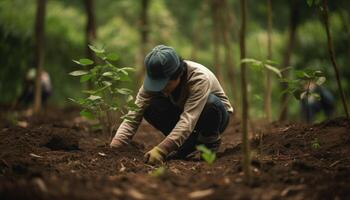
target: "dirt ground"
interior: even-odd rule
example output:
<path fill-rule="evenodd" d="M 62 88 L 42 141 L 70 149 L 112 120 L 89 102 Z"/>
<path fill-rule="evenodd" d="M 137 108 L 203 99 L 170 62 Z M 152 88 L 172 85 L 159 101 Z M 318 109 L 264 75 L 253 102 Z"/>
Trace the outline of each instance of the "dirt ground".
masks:
<path fill-rule="evenodd" d="M 155 167 L 144 164 L 142 154 L 162 140 L 162 135 L 146 123 L 143 123 L 134 139 L 134 146 L 117 151 L 108 147 L 108 137 L 97 131 L 90 130 L 87 122 L 81 119 L 76 108 L 55 109 L 51 108 L 44 115 L 34 118 L 20 116 L 14 116 L 13 112 L 3 109 L 0 119 L 0 199 L 124 199 L 150 199 L 154 200 L 189 199 L 335 199 L 350 199 L 350 123 L 344 119 L 336 119 L 313 125 L 273 123 L 265 126 L 256 126 L 252 138 L 252 171 L 254 178 L 250 185 L 244 184 L 240 161 L 241 157 L 239 123 L 232 121 L 225 132 L 222 145 L 216 161 L 211 166 L 202 161 L 192 160 L 171 160 L 166 163 L 164 172 L 152 177 L 151 172 L 157 171 Z"/>

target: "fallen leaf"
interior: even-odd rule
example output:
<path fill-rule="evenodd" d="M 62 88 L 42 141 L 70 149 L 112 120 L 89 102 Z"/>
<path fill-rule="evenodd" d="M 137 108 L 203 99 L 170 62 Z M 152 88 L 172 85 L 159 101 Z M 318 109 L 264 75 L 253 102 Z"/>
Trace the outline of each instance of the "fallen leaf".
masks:
<path fill-rule="evenodd" d="M 123 172 L 127 169 L 126 168 L 123 164 L 124 163 L 121 163 L 121 167 L 119 171 L 122 172 Z"/>
<path fill-rule="evenodd" d="M 106 157 L 107 155 L 105 153 L 100 152 L 97 154 L 103 157 Z"/>
<path fill-rule="evenodd" d="M 42 158 L 42 156 L 36 155 L 38 154 L 30 153 L 29 155 L 36 158 Z"/>
<path fill-rule="evenodd" d="M 206 197 L 214 193 L 214 190 L 212 189 L 209 189 L 205 190 L 199 190 L 189 193 L 189 198 L 194 199 L 198 199 Z"/>

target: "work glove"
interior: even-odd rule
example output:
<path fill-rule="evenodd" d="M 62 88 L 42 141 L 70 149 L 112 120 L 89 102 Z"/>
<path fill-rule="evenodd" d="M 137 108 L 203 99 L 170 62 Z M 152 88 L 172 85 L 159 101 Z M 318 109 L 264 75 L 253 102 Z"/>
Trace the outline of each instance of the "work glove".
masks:
<path fill-rule="evenodd" d="M 111 149 L 112 148 L 116 148 L 116 149 L 127 146 L 128 144 L 128 143 L 115 138 L 113 138 L 110 144 Z"/>
<path fill-rule="evenodd" d="M 153 165 L 158 164 L 163 164 L 164 160 L 165 160 L 166 154 L 163 150 L 156 146 L 151 150 L 147 152 L 144 156 L 145 162 L 146 163 Z"/>

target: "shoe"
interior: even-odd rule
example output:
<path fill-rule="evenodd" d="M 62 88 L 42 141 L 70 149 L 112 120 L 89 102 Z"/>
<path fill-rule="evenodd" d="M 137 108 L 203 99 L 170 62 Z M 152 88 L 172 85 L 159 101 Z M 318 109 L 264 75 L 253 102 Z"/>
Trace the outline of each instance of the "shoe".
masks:
<path fill-rule="evenodd" d="M 220 139 L 214 142 L 207 143 L 203 143 L 204 147 L 205 146 L 210 150 L 215 153 L 217 153 L 221 144 L 221 137 Z"/>

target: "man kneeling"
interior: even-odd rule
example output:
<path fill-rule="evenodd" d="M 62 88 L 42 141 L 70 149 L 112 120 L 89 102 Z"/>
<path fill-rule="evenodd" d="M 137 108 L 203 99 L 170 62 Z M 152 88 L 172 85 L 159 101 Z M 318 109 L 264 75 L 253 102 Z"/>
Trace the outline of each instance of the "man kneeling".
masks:
<path fill-rule="evenodd" d="M 170 154 L 174 157 L 180 158 L 184 158 L 195 150 L 197 145 L 202 144 L 216 153 L 221 143 L 221 134 L 225 129 L 229 121 L 230 115 L 234 112 L 227 97 L 215 75 L 208 69 L 202 65 L 191 61 L 183 60 L 179 58 L 174 49 L 170 47 L 162 45 L 157 45 L 145 58 L 144 65 L 145 63 L 146 71 L 144 82 L 137 95 L 135 103 L 140 109 L 137 111 L 130 111 L 127 116 L 133 120 L 124 120 L 118 129 L 110 145 L 113 148 L 119 148 L 128 144 L 137 130 L 143 118 L 156 128 L 162 132 L 166 137 L 163 141 L 145 154 L 145 159 L 147 163 L 152 164 L 163 163 Z"/>

